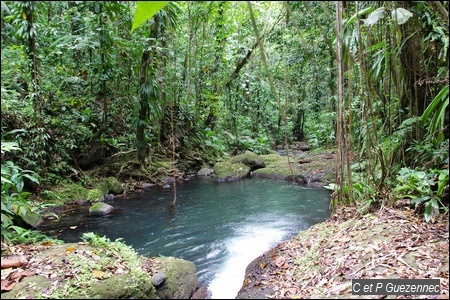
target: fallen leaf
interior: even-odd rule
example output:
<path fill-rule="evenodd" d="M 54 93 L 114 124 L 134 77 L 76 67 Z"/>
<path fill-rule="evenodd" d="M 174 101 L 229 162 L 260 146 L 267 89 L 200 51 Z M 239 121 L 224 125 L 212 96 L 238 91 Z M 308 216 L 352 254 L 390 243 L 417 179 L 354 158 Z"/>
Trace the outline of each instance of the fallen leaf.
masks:
<path fill-rule="evenodd" d="M 97 279 L 102 279 L 105 273 L 101 271 L 95 270 L 93 272 L 94 277 L 99 278 Z"/>
<path fill-rule="evenodd" d="M 327 292 L 333 295 L 335 295 L 339 294 L 345 290 L 349 287 L 350 287 L 350 283 L 344 283 L 333 287 Z"/>
<path fill-rule="evenodd" d="M 77 249 L 76 248 L 75 246 L 71 246 L 66 248 L 66 252 L 68 252 L 68 253 L 73 251 Z"/>
<path fill-rule="evenodd" d="M 23 271 L 19 272 L 17 271 L 9 274 L 9 275 L 6 279 L 1 281 L 1 291 L 8 291 L 12 290 L 17 283 L 24 277 L 30 276 L 34 274 L 35 273 L 27 271 Z"/>
<path fill-rule="evenodd" d="M 14 267 L 18 267 L 27 262 L 28 261 L 25 256 L 21 255 L 16 255 L 7 257 L 1 259 L 1 267 L 2 269 Z"/>
<path fill-rule="evenodd" d="M 275 263 L 275 265 L 279 268 L 281 268 L 285 263 L 285 257 L 280 256 L 280 257 L 277 258 L 274 263 Z"/>

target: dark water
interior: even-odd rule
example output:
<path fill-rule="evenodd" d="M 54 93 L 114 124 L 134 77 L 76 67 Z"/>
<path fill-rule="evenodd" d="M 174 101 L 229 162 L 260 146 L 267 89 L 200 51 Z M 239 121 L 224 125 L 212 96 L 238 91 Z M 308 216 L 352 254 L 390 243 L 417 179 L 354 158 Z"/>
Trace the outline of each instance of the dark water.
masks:
<path fill-rule="evenodd" d="M 182 183 L 177 183 L 177 200 L 174 211 L 169 210 L 174 197 L 173 189 L 165 189 L 157 187 L 109 202 L 118 210 L 109 216 L 96 217 L 88 215 L 88 206 L 77 207 L 67 213 L 70 214 L 57 222 L 43 224 L 41 230 L 68 242 L 79 242 L 82 233 L 91 231 L 101 236 L 105 236 L 113 240 L 120 238 L 139 253 L 148 256 L 173 256 L 194 262 L 197 268 L 197 273 L 200 283 L 207 285 L 212 293 L 212 298 L 235 298 L 244 278 L 246 266 L 254 259 L 280 242 L 289 239 L 308 227 L 325 220 L 329 215 L 329 191 L 322 189 L 313 189 L 283 181 L 255 178 L 231 182 L 215 182 L 207 178 L 195 178 Z M 78 225 L 76 229 L 68 228 Z"/>

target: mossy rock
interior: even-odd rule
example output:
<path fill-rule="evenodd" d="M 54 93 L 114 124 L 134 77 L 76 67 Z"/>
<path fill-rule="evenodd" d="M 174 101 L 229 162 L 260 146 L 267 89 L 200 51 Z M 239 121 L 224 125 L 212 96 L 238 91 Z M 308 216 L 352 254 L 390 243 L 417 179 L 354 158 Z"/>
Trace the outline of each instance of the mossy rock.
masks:
<path fill-rule="evenodd" d="M 30 211 L 27 212 L 27 213 L 23 215 L 21 213 L 20 215 L 25 222 L 33 227 L 38 227 L 43 221 L 43 219 L 41 215 L 37 213 Z"/>
<path fill-rule="evenodd" d="M 292 168 L 292 171 L 289 166 L 289 162 L 287 157 L 276 154 L 270 154 L 268 155 L 262 155 L 262 157 L 266 163 L 266 167 L 254 171 L 256 175 L 263 177 L 273 178 L 278 179 L 284 179 L 289 178 L 293 176 L 296 178 L 301 174 L 296 168 Z M 295 165 L 296 161 L 291 157 L 290 163 Z"/>
<path fill-rule="evenodd" d="M 117 195 L 123 193 L 123 187 L 121 183 L 114 177 L 109 177 L 106 179 L 108 184 L 109 192 L 110 194 Z"/>
<path fill-rule="evenodd" d="M 40 275 L 29 276 L 24 278 L 14 286 L 12 290 L 8 292 L 1 292 L 1 299 L 18 299 L 22 298 L 24 299 L 29 297 L 33 298 L 37 298 L 36 296 L 34 297 L 32 296 L 35 295 L 40 294 L 51 287 L 53 280 L 52 280 Z"/>
<path fill-rule="evenodd" d="M 163 256 L 157 257 L 155 259 L 161 267 L 160 272 L 164 273 L 166 278 L 161 287 L 157 286 L 157 295 L 159 299 L 189 299 L 198 286 L 198 280 L 196 276 L 196 268 L 194 263 L 189 261 L 172 257 L 166 257 Z"/>
<path fill-rule="evenodd" d="M 138 255 L 134 249 L 119 241 L 107 242 L 107 239 L 91 235 L 89 244 L 71 243 L 47 246 L 34 245 L 39 248 L 31 261 L 36 274 L 46 274 L 45 276 L 39 275 L 32 275 L 23 278 L 8 292 L 2 292 L 2 299 L 38 299 L 42 298 L 61 299 L 189 299 L 198 286 L 198 280 L 196 274 L 196 268 L 193 262 L 172 257 L 163 257 L 149 258 Z M 163 272 L 167 279 L 156 289 L 152 282 L 152 274 L 144 266 L 151 266 L 152 271 Z"/>
<path fill-rule="evenodd" d="M 101 281 L 93 282 L 91 286 L 90 286 L 88 298 L 95 299 L 156 299 L 156 292 L 154 287 L 152 284 L 150 277 L 140 277 L 138 283 L 131 274 L 117 274 Z"/>
<path fill-rule="evenodd" d="M 216 178 L 220 180 L 234 180 L 242 178 L 246 176 L 247 176 L 251 169 L 245 165 L 241 163 L 233 164 L 232 162 L 226 161 L 227 162 L 223 162 L 217 163 L 214 167 L 214 173 Z"/>
<path fill-rule="evenodd" d="M 51 203 L 57 206 L 61 206 L 70 201 L 75 201 L 83 199 L 86 199 L 88 194 L 90 190 L 85 188 L 79 184 L 74 183 L 70 183 L 62 186 L 51 191 L 47 191 L 44 196 L 46 203 Z"/>
<path fill-rule="evenodd" d="M 241 163 L 247 166 L 252 170 L 263 168 L 266 166 L 264 159 L 260 156 L 250 151 L 247 151 L 244 153 L 236 156 L 231 159 L 232 164 L 233 163 Z"/>
<path fill-rule="evenodd" d="M 106 203 L 102 202 L 97 202 L 90 207 L 89 210 L 90 215 L 104 215 L 108 214 L 114 210 L 114 207 Z"/>
<path fill-rule="evenodd" d="M 103 196 L 109 194 L 110 189 L 109 184 L 107 180 L 102 181 L 104 182 L 99 183 L 96 187 L 96 189 L 100 190 Z"/>

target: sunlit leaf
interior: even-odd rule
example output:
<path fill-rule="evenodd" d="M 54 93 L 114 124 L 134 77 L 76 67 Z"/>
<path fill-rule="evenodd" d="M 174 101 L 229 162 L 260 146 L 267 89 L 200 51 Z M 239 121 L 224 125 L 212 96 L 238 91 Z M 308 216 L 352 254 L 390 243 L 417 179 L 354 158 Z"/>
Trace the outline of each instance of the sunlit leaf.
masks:
<path fill-rule="evenodd" d="M 71 246 L 66 248 L 66 252 L 68 252 L 68 253 L 76 250 L 76 247 L 75 246 Z"/>
<path fill-rule="evenodd" d="M 93 276 L 99 279 L 103 278 L 103 277 L 105 273 L 101 271 L 95 270 L 93 272 Z"/>
<path fill-rule="evenodd" d="M 410 18 L 414 15 L 413 14 L 407 10 L 403 8 L 396 8 L 398 9 L 394 9 L 391 13 L 392 18 L 395 20 L 396 20 L 397 24 L 401 25 L 405 23 Z"/>
<path fill-rule="evenodd" d="M 137 4 L 136 11 L 134 16 L 133 23 L 131 30 L 131 33 L 137 28 L 143 24 L 143 23 L 151 18 L 169 2 L 170 1 L 138 1 Z"/>
<path fill-rule="evenodd" d="M 380 7 L 368 15 L 367 19 L 364 20 L 364 22 L 366 26 L 370 26 L 376 24 L 379 20 L 385 16 L 385 9 L 384 7 Z"/>

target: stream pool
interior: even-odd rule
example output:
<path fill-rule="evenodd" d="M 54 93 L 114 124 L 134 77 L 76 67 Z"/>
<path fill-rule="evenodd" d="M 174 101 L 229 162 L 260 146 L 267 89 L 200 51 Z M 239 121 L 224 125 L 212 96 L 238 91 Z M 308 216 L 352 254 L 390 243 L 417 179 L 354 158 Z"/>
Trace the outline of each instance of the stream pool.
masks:
<path fill-rule="evenodd" d="M 117 208 L 112 214 L 105 216 L 89 216 L 88 206 L 78 206 L 66 212 L 67 216 L 63 217 L 57 222 L 47 221 L 39 228 L 42 232 L 68 242 L 79 242 L 82 234 L 86 232 L 93 232 L 100 236 L 105 236 L 112 240 L 119 238 L 132 247 L 140 254 L 148 256 L 172 256 L 192 261 L 196 265 L 198 279 L 202 285 L 207 285 L 213 299 L 234 299 L 242 285 L 247 265 L 254 259 L 280 242 L 290 239 L 301 231 L 328 218 L 329 214 L 330 191 L 323 189 L 315 189 L 289 182 L 260 178 L 253 178 L 230 182 L 216 182 L 209 178 L 194 177 L 189 180 L 176 185 L 176 204 L 174 210 L 170 211 L 171 204 L 174 199 L 174 188 L 167 189 L 157 186 L 147 189 L 142 192 L 117 198 L 107 203 Z M 69 228 L 78 225 L 76 229 Z"/>

